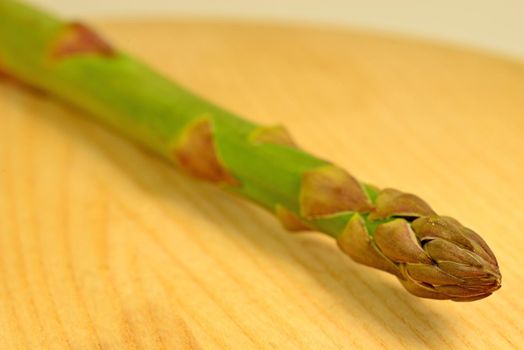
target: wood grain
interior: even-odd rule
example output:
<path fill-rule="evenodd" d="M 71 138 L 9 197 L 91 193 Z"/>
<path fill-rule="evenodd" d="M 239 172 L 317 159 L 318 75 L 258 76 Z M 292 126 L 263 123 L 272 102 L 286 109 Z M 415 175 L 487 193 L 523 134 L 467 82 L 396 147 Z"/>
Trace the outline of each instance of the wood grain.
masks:
<path fill-rule="evenodd" d="M 503 276 L 503 288 L 489 299 L 466 304 L 418 299 L 407 294 L 392 276 L 357 265 L 341 254 L 330 239 L 316 234 L 293 235 L 285 232 L 269 214 L 212 186 L 187 179 L 156 158 L 90 121 L 82 112 L 9 84 L 0 84 L 0 349 L 402 349 L 406 348 L 517 349 L 524 344 L 523 258 L 524 196 L 524 65 L 474 52 L 416 41 L 323 29 L 216 22 L 101 22 L 98 27 L 119 45 L 203 95 L 239 113 L 266 124 L 283 122 L 303 147 L 345 166 L 358 177 L 381 186 L 392 186 L 421 195 L 440 213 L 450 214 L 480 232 L 498 256 Z"/>

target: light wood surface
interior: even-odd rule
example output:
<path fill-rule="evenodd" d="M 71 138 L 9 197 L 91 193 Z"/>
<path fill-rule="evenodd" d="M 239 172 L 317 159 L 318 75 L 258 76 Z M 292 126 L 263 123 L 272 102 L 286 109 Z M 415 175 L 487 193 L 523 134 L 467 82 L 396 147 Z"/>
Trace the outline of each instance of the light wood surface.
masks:
<path fill-rule="evenodd" d="M 418 0 L 240 0 L 198 0 L 184 1 L 162 0 L 129 0 L 125 1 L 91 0 L 26 0 L 70 17 L 103 16 L 156 16 L 160 15 L 209 16 L 228 18 L 273 19 L 283 21 L 306 21 L 310 23 L 324 23 L 416 34 L 425 37 L 448 40 L 508 54 L 524 59 L 524 20 L 524 2 L 520 0 L 432 0 L 422 2 Z"/>
<path fill-rule="evenodd" d="M 420 349 L 516 349 L 524 345 L 523 257 L 524 247 L 524 65 L 476 53 L 420 42 L 330 30 L 239 24 L 183 22 L 111 22 L 98 25 L 114 42 L 191 88 L 230 109 L 263 123 L 285 123 L 304 148 L 341 164 L 358 177 L 381 186 L 392 186 L 421 195 L 440 213 L 452 215 L 481 234 L 497 254 L 503 276 L 503 288 L 485 300 L 469 303 L 422 300 L 408 295 L 393 277 L 354 263 L 340 253 L 329 238 L 316 234 L 289 234 L 266 212 L 211 186 L 185 178 L 164 163 L 97 125 L 78 110 L 7 84 L 0 85 L 0 349 Z"/>

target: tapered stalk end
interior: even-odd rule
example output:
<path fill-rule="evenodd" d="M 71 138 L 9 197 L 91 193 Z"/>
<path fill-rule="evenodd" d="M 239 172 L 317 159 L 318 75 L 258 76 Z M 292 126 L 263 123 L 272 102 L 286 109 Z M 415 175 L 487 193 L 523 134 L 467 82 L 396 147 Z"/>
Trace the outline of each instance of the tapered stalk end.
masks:
<path fill-rule="evenodd" d="M 338 245 L 356 261 L 395 274 L 410 293 L 420 297 L 436 299 L 450 299 L 456 301 L 470 301 L 485 298 L 501 287 L 501 276 L 496 258 L 490 248 L 480 236 L 454 219 L 449 217 L 436 215 L 427 204 L 417 197 L 394 190 L 388 189 L 381 192 L 376 202 L 376 209 L 366 217 L 356 214 L 350 221 L 345 230 L 338 238 Z M 366 227 L 366 220 L 379 219 L 386 220 L 371 233 Z"/>
<path fill-rule="evenodd" d="M 426 292 L 436 293 L 456 301 L 470 301 L 485 298 L 501 287 L 501 275 L 497 261 L 492 251 L 481 237 L 471 230 L 463 226 L 456 220 L 451 217 L 435 216 L 420 217 L 411 223 L 411 229 L 417 237 L 417 241 L 426 254 L 431 260 L 430 264 L 416 263 L 407 263 L 402 265 L 402 274 L 405 279 L 403 283 L 411 293 L 424 297 Z"/>

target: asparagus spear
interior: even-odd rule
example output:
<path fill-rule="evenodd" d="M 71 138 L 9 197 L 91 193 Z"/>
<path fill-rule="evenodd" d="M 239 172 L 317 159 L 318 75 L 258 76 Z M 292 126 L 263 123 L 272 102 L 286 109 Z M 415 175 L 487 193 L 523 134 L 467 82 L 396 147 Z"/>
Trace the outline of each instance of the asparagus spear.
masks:
<path fill-rule="evenodd" d="M 285 228 L 292 231 L 313 230 L 322 232 L 335 238 L 339 247 L 355 261 L 394 274 L 409 292 L 419 297 L 468 301 L 484 298 L 500 287 L 501 277 L 495 256 L 481 237 L 454 219 L 436 214 L 427 203 L 415 195 L 388 188 L 382 189 L 359 181 L 342 168 L 305 152 L 298 147 L 284 128 L 260 126 L 239 117 L 195 95 L 129 56 L 117 50 L 88 27 L 80 23 L 63 21 L 38 9 L 10 0 L 0 0 L 0 71 L 29 85 L 57 96 L 87 111 L 102 122 L 165 158 L 190 176 L 213 183 L 255 202 L 273 212 Z"/>

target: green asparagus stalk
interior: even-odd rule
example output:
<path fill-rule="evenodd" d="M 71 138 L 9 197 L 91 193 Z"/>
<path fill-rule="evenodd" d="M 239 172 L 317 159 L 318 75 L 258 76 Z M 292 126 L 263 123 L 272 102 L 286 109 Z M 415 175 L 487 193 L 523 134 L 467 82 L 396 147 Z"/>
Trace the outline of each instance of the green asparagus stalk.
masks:
<path fill-rule="evenodd" d="M 468 301 L 484 298 L 500 287 L 501 277 L 495 256 L 481 237 L 452 218 L 438 215 L 420 197 L 389 188 L 383 189 L 358 181 L 342 168 L 305 152 L 298 147 L 284 128 L 260 126 L 239 117 L 199 97 L 129 56 L 115 49 L 88 27 L 79 23 L 65 22 L 47 13 L 15 1 L 0 0 L 0 71 L 29 85 L 54 95 L 87 111 L 102 122 L 163 157 L 190 176 L 214 183 L 229 191 L 242 196 L 273 212 L 285 228 L 292 231 L 313 230 L 322 232 L 335 238 L 339 247 L 355 261 L 394 274 L 409 292 L 419 297 Z"/>

